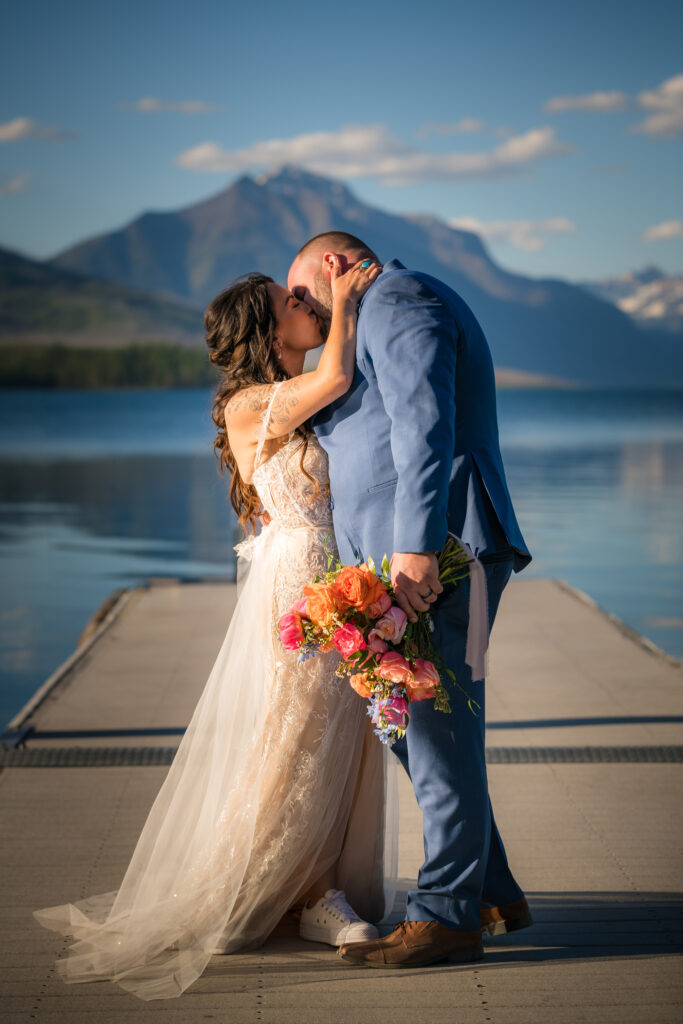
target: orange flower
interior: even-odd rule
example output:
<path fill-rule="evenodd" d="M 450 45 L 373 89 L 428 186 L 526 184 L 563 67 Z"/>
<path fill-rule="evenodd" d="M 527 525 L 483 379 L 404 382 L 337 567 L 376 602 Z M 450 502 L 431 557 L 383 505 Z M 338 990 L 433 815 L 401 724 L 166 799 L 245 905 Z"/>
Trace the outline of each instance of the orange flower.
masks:
<path fill-rule="evenodd" d="M 368 699 L 373 695 L 369 685 L 369 677 L 368 673 L 356 673 L 358 674 L 351 675 L 349 681 L 353 689 L 362 697 Z"/>
<path fill-rule="evenodd" d="M 334 584 L 321 582 L 303 587 L 306 598 L 306 612 L 308 616 L 316 626 L 325 627 L 331 625 L 334 614 L 342 610 L 342 604 Z"/>
<path fill-rule="evenodd" d="M 336 578 L 335 585 L 338 592 L 345 603 L 361 611 L 366 611 L 371 605 L 380 600 L 381 596 L 387 592 L 384 584 L 365 563 L 359 566 L 347 566 L 343 568 Z"/>

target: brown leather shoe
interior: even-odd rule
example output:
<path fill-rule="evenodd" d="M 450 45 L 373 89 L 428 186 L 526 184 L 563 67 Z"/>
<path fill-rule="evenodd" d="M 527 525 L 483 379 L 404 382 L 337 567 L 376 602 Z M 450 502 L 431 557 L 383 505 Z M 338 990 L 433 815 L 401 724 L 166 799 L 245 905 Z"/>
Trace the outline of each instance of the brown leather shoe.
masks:
<path fill-rule="evenodd" d="M 532 918 L 527 900 L 525 898 L 504 905 L 480 908 L 480 922 L 481 930 L 492 936 L 520 930 L 530 926 L 534 923 Z"/>
<path fill-rule="evenodd" d="M 344 945 L 339 949 L 339 956 L 346 962 L 360 966 L 389 969 L 425 966 L 446 960 L 452 963 L 472 962 L 483 958 L 483 949 L 480 932 L 455 930 L 433 922 L 420 922 L 402 921 L 391 934 L 378 940 Z"/>

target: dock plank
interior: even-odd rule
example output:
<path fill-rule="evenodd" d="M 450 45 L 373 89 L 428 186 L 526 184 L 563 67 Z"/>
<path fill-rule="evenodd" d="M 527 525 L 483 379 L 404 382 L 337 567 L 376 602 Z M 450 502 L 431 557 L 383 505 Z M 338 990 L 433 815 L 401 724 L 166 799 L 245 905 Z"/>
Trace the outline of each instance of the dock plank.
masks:
<path fill-rule="evenodd" d="M 179 1000 L 143 1003 L 109 983 L 65 986 L 56 974 L 53 960 L 65 951 L 69 941 L 37 926 L 30 910 L 117 888 L 150 807 L 167 771 L 165 767 L 5 768 L 0 775 L 0 828 L 3 837 L 0 888 L 1 1004 L 4 1018 L 11 1022 L 204 1021 L 353 1024 L 388 1013 L 396 1024 L 458 1020 L 459 1024 L 605 1021 L 664 1024 L 682 1019 L 683 866 L 680 854 L 680 764 L 490 764 L 492 799 L 512 867 L 528 894 L 537 924 L 530 930 L 488 941 L 485 960 L 473 966 L 444 966 L 386 974 L 344 966 L 329 947 L 299 941 L 294 925 L 287 920 L 257 953 L 213 958 L 204 974 Z M 555 581 L 519 579 L 506 588 L 493 635 L 487 689 L 488 743 L 495 746 L 660 745 L 682 743 L 681 668 L 630 634 L 571 589 Z M 135 592 L 112 623 L 25 719 L 36 728 L 26 746 L 170 746 L 177 742 L 202 690 L 234 607 L 235 588 L 224 583 L 153 587 Z M 401 780 L 400 890 L 410 886 L 423 856 L 420 814 L 406 779 Z M 105 728 L 122 731 L 118 737 L 95 735 Z"/>

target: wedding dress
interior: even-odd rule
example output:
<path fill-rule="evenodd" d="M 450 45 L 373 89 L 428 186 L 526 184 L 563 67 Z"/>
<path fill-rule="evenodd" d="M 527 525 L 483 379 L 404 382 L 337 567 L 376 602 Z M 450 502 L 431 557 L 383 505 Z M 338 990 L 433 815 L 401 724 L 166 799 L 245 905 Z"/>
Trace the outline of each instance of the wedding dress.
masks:
<path fill-rule="evenodd" d="M 334 551 L 326 455 L 311 433 L 304 461 L 307 476 L 300 468 L 302 438 L 292 435 L 271 457 L 261 460 L 268 418 L 278 385 L 274 385 L 259 437 L 252 481 L 271 520 L 256 538 L 237 546 L 250 563 L 226 636 L 204 690 L 144 826 L 119 890 L 32 912 L 41 925 L 76 939 L 55 966 L 65 982 L 112 981 L 144 1000 L 177 997 L 202 974 L 215 948 L 235 953 L 261 945 L 287 911 L 328 868 L 338 863 L 338 884 L 362 918 L 375 922 L 391 909 L 396 868 L 396 815 L 392 784 L 388 784 L 386 749 L 371 733 L 365 703 L 335 671 L 339 656 L 334 651 L 299 662 L 297 653 L 285 651 L 275 633 L 276 623 L 315 575 L 327 569 L 326 545 Z"/>

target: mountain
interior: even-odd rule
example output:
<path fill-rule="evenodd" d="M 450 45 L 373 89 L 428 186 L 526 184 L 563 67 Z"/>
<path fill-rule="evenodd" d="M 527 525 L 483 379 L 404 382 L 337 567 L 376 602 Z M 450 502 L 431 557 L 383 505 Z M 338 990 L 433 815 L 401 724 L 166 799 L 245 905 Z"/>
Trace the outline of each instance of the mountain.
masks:
<path fill-rule="evenodd" d="M 201 345 L 203 329 L 202 318 L 198 310 L 180 302 L 143 293 L 139 290 L 89 277 L 81 273 L 33 260 L 0 248 L 0 343 L 61 342 L 74 346 L 119 346 L 134 341 L 163 341 L 191 345 Z"/>
<path fill-rule="evenodd" d="M 203 306 L 235 277 L 257 268 L 284 283 L 293 254 L 309 237 L 333 227 L 361 236 L 383 261 L 396 256 L 407 266 L 431 273 L 453 286 L 471 305 L 486 332 L 497 366 L 594 386 L 644 386 L 683 385 L 683 347 L 661 333 L 646 333 L 618 308 L 582 288 L 556 280 L 536 280 L 508 272 L 496 264 L 477 235 L 453 228 L 431 216 L 397 216 L 362 203 L 343 184 L 289 166 L 256 178 L 245 176 L 210 199 L 177 211 L 146 213 L 120 230 L 84 242 L 55 257 L 53 267 L 88 274 Z"/>
<path fill-rule="evenodd" d="M 614 278 L 596 282 L 583 282 L 582 286 L 599 297 L 611 302 L 639 324 L 656 327 L 676 333 L 683 333 L 683 276 L 668 276 L 657 268 L 650 266 L 639 272 L 628 273 Z"/>

